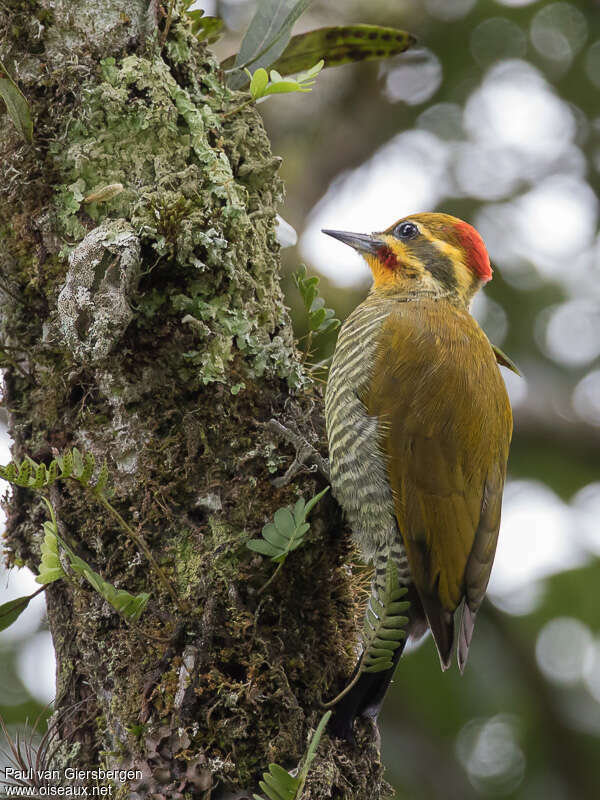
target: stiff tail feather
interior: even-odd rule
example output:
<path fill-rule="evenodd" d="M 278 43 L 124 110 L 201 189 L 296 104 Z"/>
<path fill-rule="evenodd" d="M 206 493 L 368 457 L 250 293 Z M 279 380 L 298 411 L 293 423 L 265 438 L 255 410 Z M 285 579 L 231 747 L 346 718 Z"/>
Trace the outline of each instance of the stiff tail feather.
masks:
<path fill-rule="evenodd" d="M 470 608 L 465 598 L 462 604 L 462 610 L 459 630 L 457 650 L 457 661 L 461 674 L 463 674 L 467 661 L 474 628 L 476 615 L 477 611 Z"/>

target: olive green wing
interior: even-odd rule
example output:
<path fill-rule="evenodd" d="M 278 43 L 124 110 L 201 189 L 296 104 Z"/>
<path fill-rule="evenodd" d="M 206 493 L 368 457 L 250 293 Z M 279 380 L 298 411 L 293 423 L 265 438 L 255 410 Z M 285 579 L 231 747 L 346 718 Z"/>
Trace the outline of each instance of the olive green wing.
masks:
<path fill-rule="evenodd" d="M 424 607 L 444 668 L 449 666 L 454 639 L 454 612 L 465 600 L 473 616 L 484 595 L 495 552 L 499 522 L 499 511 L 512 423 L 506 391 L 488 341 L 471 316 L 444 302 L 407 303 L 388 318 L 380 339 L 372 381 L 365 402 L 370 413 L 379 417 L 382 447 L 386 457 L 399 529 L 406 549 L 412 577 Z M 472 627 L 464 614 L 466 651 Z"/>

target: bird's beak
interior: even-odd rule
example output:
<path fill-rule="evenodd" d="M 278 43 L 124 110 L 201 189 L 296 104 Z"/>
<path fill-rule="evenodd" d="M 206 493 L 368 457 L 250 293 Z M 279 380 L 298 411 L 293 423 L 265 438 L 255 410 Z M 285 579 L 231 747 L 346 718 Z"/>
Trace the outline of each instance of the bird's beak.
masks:
<path fill-rule="evenodd" d="M 375 235 L 371 235 L 326 229 L 322 229 L 322 232 L 350 246 L 361 253 L 370 254 L 376 254 L 385 243 Z"/>

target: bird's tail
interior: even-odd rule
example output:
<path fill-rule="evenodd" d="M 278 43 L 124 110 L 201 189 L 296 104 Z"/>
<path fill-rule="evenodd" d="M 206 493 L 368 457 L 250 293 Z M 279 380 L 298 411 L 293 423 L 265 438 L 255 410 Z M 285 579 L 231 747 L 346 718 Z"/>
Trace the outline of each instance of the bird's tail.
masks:
<path fill-rule="evenodd" d="M 462 675 L 465 669 L 474 628 L 477 609 L 474 610 L 470 608 L 466 599 L 464 599 L 462 605 L 462 610 L 458 640 L 457 651 L 457 662 Z"/>

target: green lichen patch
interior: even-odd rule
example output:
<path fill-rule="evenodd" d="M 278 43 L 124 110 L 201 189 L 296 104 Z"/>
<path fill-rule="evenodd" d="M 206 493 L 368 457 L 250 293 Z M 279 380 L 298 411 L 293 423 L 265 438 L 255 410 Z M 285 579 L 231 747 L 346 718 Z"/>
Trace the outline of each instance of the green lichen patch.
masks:
<path fill-rule="evenodd" d="M 31 151 L 0 138 L 10 157 L 9 182 L 0 187 L 0 269 L 17 301 L 4 304 L 0 336 L 18 350 L 20 360 L 6 366 L 5 394 L 17 456 L 50 461 L 54 452 L 77 446 L 109 463 L 113 506 L 142 539 L 178 593 L 179 606 L 155 580 L 143 551 L 84 493 L 63 486 L 53 499 L 60 527 L 73 549 L 112 585 L 151 595 L 146 611 L 135 625 L 127 625 L 100 597 L 75 580 L 48 588 L 49 619 L 57 651 L 59 706 L 86 701 L 74 714 L 72 727 L 82 731 L 78 767 L 140 765 L 145 783 L 138 796 L 181 796 L 253 789 L 271 761 L 295 767 L 319 714 L 319 703 L 343 685 L 351 666 L 358 617 L 354 587 L 344 566 L 349 550 L 332 500 L 317 511 L 304 548 L 291 554 L 279 577 L 258 597 L 273 567 L 245 547 L 279 508 L 323 489 L 309 473 L 276 490 L 271 481 L 294 456 L 266 431 L 269 418 L 284 419 L 294 390 L 304 426 L 322 435 L 317 398 L 306 397 L 279 285 L 275 216 L 282 192 L 275 159 L 259 117 L 251 107 L 227 118 L 220 113 L 240 100 L 222 85 L 218 67 L 181 21 L 179 1 L 164 48 L 159 48 L 159 35 L 141 34 L 148 3 L 130 3 L 131 23 L 115 14 L 116 0 L 109 0 L 106 17 L 96 25 L 87 14 L 73 24 L 73 51 L 60 54 L 58 43 L 67 22 L 66 0 L 43 0 L 62 14 L 51 37 L 41 31 L 35 77 L 25 81 L 39 139 Z M 352 797 L 351 786 L 379 785 L 378 766 L 358 756 L 355 770 L 324 737 L 328 767 L 314 766 L 314 797 Z M 7 539 L 13 557 L 37 567 L 43 512 L 30 495 L 19 489 L 8 506 Z M 30 66 L 24 45 L 29 29 L 12 40 L 10 47 Z M 100 190 L 116 183 L 124 189 L 107 197 Z M 89 46 L 82 38 L 81 20 L 89 26 Z M 160 13 L 147 24 L 165 25 Z"/>
<path fill-rule="evenodd" d="M 186 89 L 177 84 L 167 63 L 158 55 L 148 59 L 133 55 L 121 59 L 107 58 L 101 62 L 100 79 L 82 88 L 86 111 L 70 123 L 63 136 L 52 145 L 51 152 L 63 177 L 54 197 L 53 214 L 66 241 L 82 239 L 90 224 L 121 216 L 129 218 L 143 248 L 153 250 L 155 265 L 168 265 L 169 278 L 161 274 L 161 297 L 171 297 L 170 307 L 190 335 L 192 346 L 180 355 L 194 367 L 201 384 L 227 380 L 230 363 L 238 356 L 244 361 L 246 377 L 260 378 L 267 373 L 286 378 L 294 388 L 303 381 L 294 355 L 287 317 L 277 284 L 278 246 L 274 237 L 274 213 L 252 217 L 252 194 L 275 199 L 281 190 L 275 174 L 279 162 L 260 152 L 232 161 L 225 146 L 217 144 L 227 133 L 219 113 L 206 102 L 206 86 L 210 87 L 212 104 L 229 93 L 216 79 L 212 62 Z M 103 186 L 119 182 L 125 189 L 106 203 L 82 204 L 85 196 Z M 146 284 L 151 295 L 156 294 L 157 282 L 150 278 Z M 139 301 L 147 315 L 149 308 L 143 293 Z M 185 38 L 185 29 L 178 29 L 177 36 Z M 244 380 L 236 382 L 238 392 L 244 385 Z"/>

